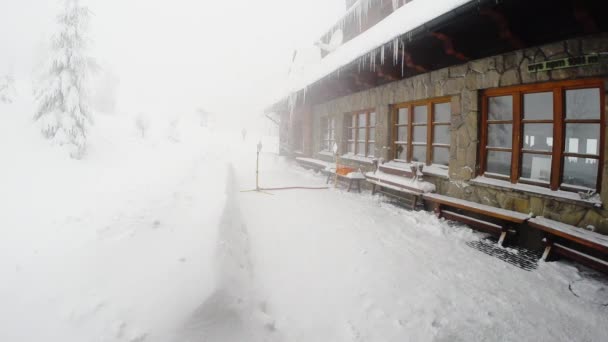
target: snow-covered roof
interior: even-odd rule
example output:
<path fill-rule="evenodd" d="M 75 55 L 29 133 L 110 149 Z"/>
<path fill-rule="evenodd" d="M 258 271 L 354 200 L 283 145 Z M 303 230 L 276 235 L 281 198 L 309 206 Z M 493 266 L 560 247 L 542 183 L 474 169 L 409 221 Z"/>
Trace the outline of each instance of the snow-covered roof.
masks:
<path fill-rule="evenodd" d="M 438 17 L 455 9 L 473 0 L 446 0 L 424 1 L 420 0 L 407 3 L 377 24 L 357 37 L 349 41 L 321 60 L 310 65 L 302 71 L 292 77 L 289 83 L 288 92 L 293 93 L 303 89 L 344 66 L 352 62 L 362 58 L 371 64 L 376 64 L 375 58 L 365 58 L 371 51 L 375 54 L 379 48 L 383 60 L 385 44 L 393 44 L 397 47 L 394 51 L 399 51 L 399 37 Z M 397 53 L 393 56 L 393 62 L 397 65 Z M 380 63 L 385 62 L 381 59 Z"/>

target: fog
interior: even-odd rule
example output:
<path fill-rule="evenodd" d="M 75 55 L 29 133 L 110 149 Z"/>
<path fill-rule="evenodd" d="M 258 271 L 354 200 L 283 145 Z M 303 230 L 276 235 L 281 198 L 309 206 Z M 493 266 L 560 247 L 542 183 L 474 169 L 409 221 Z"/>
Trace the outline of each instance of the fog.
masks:
<path fill-rule="evenodd" d="M 83 2 L 92 10 L 90 55 L 97 61 L 99 68 L 93 76 L 92 94 L 115 91 L 117 104 L 114 113 L 146 112 L 152 115 L 165 115 L 202 108 L 225 117 L 237 115 L 240 120 L 247 120 L 284 93 L 286 76 L 295 49 L 312 45 L 344 11 L 344 0 L 263 0 L 203 1 L 129 0 L 125 1 L 89 0 Z M 10 74 L 19 81 L 22 90 L 36 83 L 47 54 L 49 41 L 55 30 L 55 20 L 63 2 L 59 0 L 3 0 L 0 4 L 0 74 Z"/>

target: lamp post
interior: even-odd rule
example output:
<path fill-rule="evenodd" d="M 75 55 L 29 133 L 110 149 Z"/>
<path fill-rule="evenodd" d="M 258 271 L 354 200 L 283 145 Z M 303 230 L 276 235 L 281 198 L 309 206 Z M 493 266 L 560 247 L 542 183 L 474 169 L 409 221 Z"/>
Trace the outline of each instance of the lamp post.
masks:
<path fill-rule="evenodd" d="M 261 140 L 260 140 L 257 145 L 256 164 L 256 191 L 260 191 L 259 184 L 259 155 L 262 149 L 262 145 Z"/>

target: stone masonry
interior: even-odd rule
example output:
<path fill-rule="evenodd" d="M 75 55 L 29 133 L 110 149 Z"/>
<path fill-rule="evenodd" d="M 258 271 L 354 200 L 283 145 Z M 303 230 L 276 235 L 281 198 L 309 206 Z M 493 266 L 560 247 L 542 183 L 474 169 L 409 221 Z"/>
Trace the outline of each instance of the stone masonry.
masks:
<path fill-rule="evenodd" d="M 480 102 L 480 91 L 485 89 L 526 84 L 593 77 L 608 77 L 608 65 L 598 65 L 536 73 L 527 73 L 528 64 L 546 60 L 591 53 L 608 52 L 608 34 L 568 40 L 473 61 L 420 75 L 313 106 L 312 110 L 311 155 L 317 158 L 331 160 L 331 156 L 319 152 L 321 139 L 320 124 L 321 117 L 332 116 L 336 118 L 336 139 L 340 144 L 344 142 L 343 122 L 344 114 L 359 110 L 374 108 L 377 114 L 376 137 L 376 157 L 391 160 L 391 147 L 390 110 L 392 105 L 405 102 L 450 96 L 452 109 L 449 178 L 429 176 L 425 178 L 435 183 L 439 193 L 476 202 L 525 213 L 531 213 L 581 227 L 594 226 L 599 233 L 608 234 L 608 210 L 594 207 L 584 202 L 546 195 L 542 195 L 504 188 L 473 184 L 470 180 L 476 177 L 478 169 L 479 135 L 481 113 Z M 600 195 L 603 203 L 608 204 L 608 159 L 604 154 L 602 182 Z M 345 163 L 370 170 L 371 162 L 345 160 Z M 605 133 L 608 137 L 608 127 L 604 127 Z"/>

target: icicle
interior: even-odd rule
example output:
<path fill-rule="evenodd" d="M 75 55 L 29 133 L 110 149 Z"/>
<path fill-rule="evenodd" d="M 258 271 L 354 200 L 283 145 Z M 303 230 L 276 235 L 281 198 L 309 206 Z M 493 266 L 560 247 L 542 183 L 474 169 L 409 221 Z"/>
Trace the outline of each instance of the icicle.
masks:
<path fill-rule="evenodd" d="M 399 5 L 399 0 L 392 0 L 393 11 L 396 11 L 398 9 Z"/>
<path fill-rule="evenodd" d="M 393 65 L 397 65 L 398 63 L 399 42 L 399 41 L 396 37 L 393 42 Z"/>
<path fill-rule="evenodd" d="M 384 65 L 385 59 L 385 47 L 386 46 L 382 45 L 381 50 L 381 55 L 380 59 L 381 65 Z"/>
<path fill-rule="evenodd" d="M 405 45 L 403 41 L 402 43 L 402 61 L 401 59 L 402 67 L 402 72 L 401 76 L 404 77 L 405 61 Z"/>
<path fill-rule="evenodd" d="M 303 104 L 307 103 L 306 102 L 306 98 L 307 90 L 308 86 L 306 86 L 305 88 L 304 86 L 303 95 Z"/>

